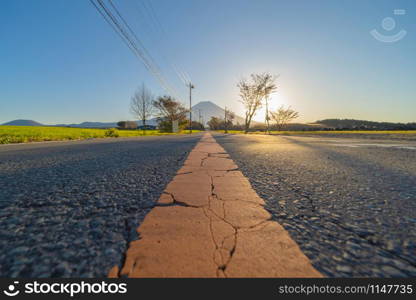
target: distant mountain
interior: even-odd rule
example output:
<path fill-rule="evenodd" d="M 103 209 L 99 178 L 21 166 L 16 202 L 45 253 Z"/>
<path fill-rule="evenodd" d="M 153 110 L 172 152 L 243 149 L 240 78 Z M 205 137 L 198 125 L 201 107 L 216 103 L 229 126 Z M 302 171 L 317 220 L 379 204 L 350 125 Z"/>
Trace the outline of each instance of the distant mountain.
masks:
<path fill-rule="evenodd" d="M 18 119 L 19 120 L 14 120 L 3 124 L 1 125 L 18 126 L 45 126 L 42 124 L 32 120 L 28 120 Z"/>
<path fill-rule="evenodd" d="M 209 120 L 213 117 L 224 118 L 224 109 L 214 103 L 210 101 L 203 101 L 198 103 L 192 107 L 192 121 L 201 121 L 206 125 Z M 29 126 L 50 126 L 63 127 L 86 128 L 113 128 L 117 127 L 117 122 L 92 122 L 88 121 L 80 123 L 48 125 L 44 125 L 35 121 L 29 120 L 15 120 L 2 125 Z M 244 118 L 239 116 L 235 116 L 233 123 L 242 125 L 244 122 Z M 146 124 L 156 126 L 157 124 L 157 118 L 153 118 L 146 121 Z M 139 126 L 142 125 L 142 121 L 136 121 Z M 253 122 L 254 125 L 258 122 Z"/>
<path fill-rule="evenodd" d="M 65 127 L 86 128 L 112 128 L 117 127 L 117 126 L 116 122 L 81 122 L 83 123 L 75 124 L 60 124 L 54 125 L 52 126 Z"/>
<path fill-rule="evenodd" d="M 363 120 L 347 119 L 327 119 L 316 121 L 316 123 L 323 125 L 329 129 L 348 130 L 416 130 L 416 123 L 403 123 L 383 122 L 379 122 Z"/>
<path fill-rule="evenodd" d="M 81 122 L 83 123 L 75 124 L 60 124 L 54 125 L 52 126 L 65 127 L 84 128 L 113 128 L 117 127 L 117 122 Z M 156 126 L 157 122 L 156 118 L 151 119 L 146 121 L 146 125 L 151 125 Z M 143 125 L 142 124 L 142 121 L 136 121 L 139 126 Z"/>
<path fill-rule="evenodd" d="M 201 115 L 201 121 L 205 124 L 210 120 L 212 116 L 224 118 L 224 109 L 210 101 L 204 101 L 198 103 L 192 107 L 192 120 L 196 121 L 200 120 L 200 113 Z M 57 126 L 61 126 L 83 128 L 109 128 L 118 127 L 116 122 L 111 123 L 91 122 L 84 122 L 79 124 L 70 124 L 66 125 L 64 124 L 54 125 Z M 236 116 L 234 120 L 234 124 L 244 124 L 244 117 Z M 146 124 L 156 126 L 157 124 L 157 118 L 153 118 L 146 121 Z M 142 121 L 137 121 L 139 126 L 142 126 Z"/>
<path fill-rule="evenodd" d="M 211 101 L 202 101 L 193 106 L 192 107 L 192 120 L 195 121 L 200 121 L 205 124 L 212 118 L 210 117 L 216 117 L 224 119 L 224 116 L 225 110 Z M 244 118 L 243 118 L 239 116 L 235 116 L 235 118 L 233 122 L 235 124 L 239 123 L 240 125 L 245 123 L 244 122 Z"/>
<path fill-rule="evenodd" d="M 211 118 L 213 116 L 221 118 L 224 118 L 224 109 L 210 101 L 204 101 L 198 103 L 192 107 L 192 121 L 200 121 L 200 113 L 201 115 L 201 122 L 206 124 Z M 108 128 L 117 127 L 117 122 L 112 123 L 90 122 L 84 122 L 79 124 L 71 124 L 67 125 L 63 124 L 57 125 L 55 126 L 62 126 L 82 128 Z M 234 124 L 244 124 L 244 117 L 236 116 L 234 120 Z M 157 124 L 157 118 L 153 118 L 146 121 L 146 124 L 156 126 Z M 140 127 L 142 125 L 142 121 L 138 120 L 137 123 Z"/>

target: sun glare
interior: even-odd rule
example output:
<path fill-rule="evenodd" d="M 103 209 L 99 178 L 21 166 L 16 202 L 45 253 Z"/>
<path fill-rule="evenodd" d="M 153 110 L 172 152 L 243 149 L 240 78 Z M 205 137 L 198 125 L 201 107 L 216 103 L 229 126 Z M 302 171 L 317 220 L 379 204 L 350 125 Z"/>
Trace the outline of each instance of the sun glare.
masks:
<path fill-rule="evenodd" d="M 287 99 L 284 95 L 284 94 L 280 92 L 275 92 L 271 97 L 269 101 L 269 111 L 271 112 L 277 110 L 282 104 L 286 107 L 290 105 L 289 101 Z M 263 107 L 259 109 L 255 116 L 255 121 L 261 122 L 265 122 L 265 118 L 266 108 L 264 104 Z"/>

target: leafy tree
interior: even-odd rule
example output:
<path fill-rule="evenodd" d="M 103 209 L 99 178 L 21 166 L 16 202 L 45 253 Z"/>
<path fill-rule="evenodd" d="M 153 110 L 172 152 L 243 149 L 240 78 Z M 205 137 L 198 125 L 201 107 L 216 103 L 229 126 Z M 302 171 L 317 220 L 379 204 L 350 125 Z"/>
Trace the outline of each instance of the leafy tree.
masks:
<path fill-rule="evenodd" d="M 203 124 L 199 122 L 195 121 L 192 121 L 192 129 L 195 130 L 205 130 L 205 128 Z M 190 129 L 189 124 L 184 128 L 187 130 L 189 130 Z"/>
<path fill-rule="evenodd" d="M 137 127 L 137 123 L 134 121 L 119 121 L 117 124 L 117 126 L 121 129 L 136 129 Z"/>
<path fill-rule="evenodd" d="M 153 101 L 153 105 L 157 112 L 157 118 L 160 130 L 166 132 L 172 132 L 172 122 L 178 120 L 179 129 L 182 130 L 186 127 L 187 123 L 187 116 L 188 110 L 179 102 L 170 96 L 164 96 L 159 98 L 155 101 Z"/>
<path fill-rule="evenodd" d="M 235 113 L 230 110 L 226 108 L 225 109 L 225 114 L 224 127 L 225 133 L 228 133 L 228 129 L 233 125 L 233 121 L 235 117 Z"/>
<path fill-rule="evenodd" d="M 126 127 L 126 121 L 119 121 L 117 124 L 118 127 L 121 128 L 125 129 Z"/>
<path fill-rule="evenodd" d="M 211 130 L 224 130 L 227 134 L 227 130 L 233 128 L 232 118 L 233 118 L 231 114 L 228 116 L 231 118 L 226 121 L 224 119 L 217 117 L 211 117 L 210 121 L 207 123 Z"/>
<path fill-rule="evenodd" d="M 207 123 L 210 129 L 213 130 L 220 130 L 223 122 L 223 120 L 217 117 L 212 116 L 208 123 Z"/>

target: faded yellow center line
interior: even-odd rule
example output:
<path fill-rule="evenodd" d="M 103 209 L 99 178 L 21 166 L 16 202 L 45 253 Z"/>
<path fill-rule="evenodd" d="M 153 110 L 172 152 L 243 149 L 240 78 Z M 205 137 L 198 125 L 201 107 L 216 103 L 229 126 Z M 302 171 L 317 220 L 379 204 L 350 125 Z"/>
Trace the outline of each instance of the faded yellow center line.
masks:
<path fill-rule="evenodd" d="M 151 210 L 137 230 L 141 238 L 130 243 L 124 264 L 121 270 L 116 266 L 110 270 L 109 277 L 127 276 L 132 277 L 322 277 L 281 225 L 271 220 L 271 216 L 264 208 L 264 202 L 252 188 L 249 182 L 226 152 L 215 140 L 210 133 L 206 133 L 189 155 L 183 166 L 168 185 L 158 201 L 158 205 Z"/>

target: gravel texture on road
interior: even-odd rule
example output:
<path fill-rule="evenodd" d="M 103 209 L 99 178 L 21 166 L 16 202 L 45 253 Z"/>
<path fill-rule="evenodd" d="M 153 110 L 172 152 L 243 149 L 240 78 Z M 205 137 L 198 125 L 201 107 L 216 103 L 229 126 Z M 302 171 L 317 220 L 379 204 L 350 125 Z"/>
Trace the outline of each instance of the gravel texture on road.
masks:
<path fill-rule="evenodd" d="M 172 136 L 118 139 L 95 140 L 75 142 L 59 142 L 19 145 L 0 146 L 0 277 L 99 277 L 106 276 L 109 269 L 115 265 L 122 265 L 125 253 L 129 242 L 138 238 L 136 229 L 182 164 L 187 156 L 202 135 L 198 134 L 191 136 Z"/>
<path fill-rule="evenodd" d="M 361 147 L 350 147 L 349 138 L 342 138 L 338 143 L 330 142 L 317 138 L 264 136 L 222 135 L 216 134 L 215 138 L 226 150 L 248 178 L 257 192 L 266 202 L 266 206 L 273 218 L 285 227 L 307 256 L 311 259 L 314 266 L 325 275 L 331 277 L 416 277 L 416 149 L 371 146 L 372 141 L 359 140 Z"/>

